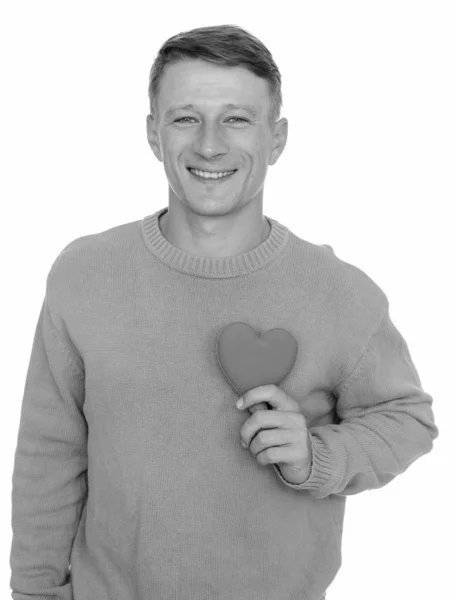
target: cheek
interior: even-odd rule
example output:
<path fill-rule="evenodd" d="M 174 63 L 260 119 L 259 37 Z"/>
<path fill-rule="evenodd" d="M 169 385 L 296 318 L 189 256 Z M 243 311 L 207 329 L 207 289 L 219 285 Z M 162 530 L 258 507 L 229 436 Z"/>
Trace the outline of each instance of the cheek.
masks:
<path fill-rule="evenodd" d="M 183 156 L 186 152 L 190 145 L 189 140 L 185 139 L 188 136 L 174 135 L 166 135 L 161 137 L 160 144 L 161 150 L 165 160 L 170 164 L 175 164 L 179 163 Z"/>

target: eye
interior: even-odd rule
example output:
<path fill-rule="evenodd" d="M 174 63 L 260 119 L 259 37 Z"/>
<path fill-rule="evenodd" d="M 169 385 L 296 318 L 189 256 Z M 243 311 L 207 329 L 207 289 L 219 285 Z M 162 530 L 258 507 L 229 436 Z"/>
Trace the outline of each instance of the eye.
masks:
<path fill-rule="evenodd" d="M 227 120 L 234 119 L 236 119 L 243 122 L 248 122 L 248 120 L 244 118 L 236 117 L 231 117 Z M 184 117 L 182 118 L 177 119 L 173 122 L 177 123 L 178 122 L 182 122 L 186 119 L 194 119 L 191 117 Z"/>

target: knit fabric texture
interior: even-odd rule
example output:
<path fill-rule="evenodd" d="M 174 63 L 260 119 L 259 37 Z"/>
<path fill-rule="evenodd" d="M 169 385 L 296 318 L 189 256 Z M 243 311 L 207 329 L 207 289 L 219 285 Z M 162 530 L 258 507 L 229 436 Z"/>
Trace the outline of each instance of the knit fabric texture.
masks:
<path fill-rule="evenodd" d="M 438 434 L 432 410 L 432 397 L 424 391 L 406 342 L 390 318 L 388 297 L 364 271 L 338 258 L 331 247 L 305 241 L 271 217 L 269 235 L 258 247 L 237 256 L 217 258 L 192 255 L 172 245 L 161 233 L 159 221 L 167 206 L 142 219 L 73 240 L 57 256 L 48 272 L 44 297 L 37 322 L 23 396 L 12 482 L 11 590 L 13 600 L 319 600 L 342 565 L 341 545 L 346 497 L 384 486 L 422 455 L 429 453 Z M 299 343 L 296 364 L 279 386 L 296 401 L 307 422 L 313 455 L 311 475 L 301 486 L 286 481 L 277 464 L 260 465 L 250 451 L 240 445 L 240 429 L 250 413 L 236 409 L 237 395 L 218 365 L 215 350 L 218 334 L 231 322 L 246 322 L 260 334 L 274 328 L 286 328 Z"/>

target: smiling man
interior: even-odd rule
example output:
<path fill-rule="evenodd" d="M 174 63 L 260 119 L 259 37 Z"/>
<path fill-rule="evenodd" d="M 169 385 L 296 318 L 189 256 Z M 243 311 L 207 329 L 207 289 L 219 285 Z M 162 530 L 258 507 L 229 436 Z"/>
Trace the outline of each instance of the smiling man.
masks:
<path fill-rule="evenodd" d="M 23 400 L 13 477 L 11 579 L 14 600 L 245 600 L 320 600 L 339 571 L 346 497 L 384 486 L 432 448 L 438 433 L 432 410 L 432 397 L 424 391 L 404 339 L 390 318 L 388 298 L 378 285 L 358 268 L 337 258 L 330 246 L 309 243 L 263 212 L 263 189 L 268 167 L 275 164 L 287 143 L 287 119 L 280 118 L 281 76 L 269 50 L 256 38 L 238 26 L 224 25 L 196 29 L 171 37 L 160 49 L 151 71 L 147 137 L 154 155 L 163 163 L 169 186 L 169 205 L 135 221 L 73 240 L 63 248 L 51 267 L 35 333 Z M 282 381 L 266 381 L 286 349 L 283 345 L 267 362 L 255 361 L 254 347 L 268 347 L 268 331 L 282 329 L 294 361 Z M 219 345 L 237 365 L 242 379 L 256 383 L 237 390 L 219 362 Z M 238 322 L 234 346 L 217 344 L 224 330 Z"/>
<path fill-rule="evenodd" d="M 155 106 L 156 116 L 150 114 L 147 118 L 148 139 L 155 156 L 163 163 L 169 183 L 169 208 L 161 217 L 159 226 L 166 239 L 174 245 L 192 254 L 201 256 L 220 257 L 239 255 L 259 246 L 269 235 L 270 223 L 263 215 L 263 187 L 269 165 L 275 164 L 284 149 L 287 139 L 287 120 L 283 118 L 274 123 L 271 96 L 267 81 L 243 67 L 230 67 L 189 58 L 166 65 Z"/>

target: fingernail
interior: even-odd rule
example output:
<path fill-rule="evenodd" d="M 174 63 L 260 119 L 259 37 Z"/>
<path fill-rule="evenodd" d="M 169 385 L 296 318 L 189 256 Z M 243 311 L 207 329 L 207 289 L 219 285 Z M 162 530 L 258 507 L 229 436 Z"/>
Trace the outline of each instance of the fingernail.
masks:
<path fill-rule="evenodd" d="M 239 409 L 243 407 L 244 403 L 242 396 L 241 399 L 240 397 L 236 403 L 236 407 Z"/>
<path fill-rule="evenodd" d="M 245 448 L 247 448 L 247 446 L 241 439 L 241 445 Z"/>

